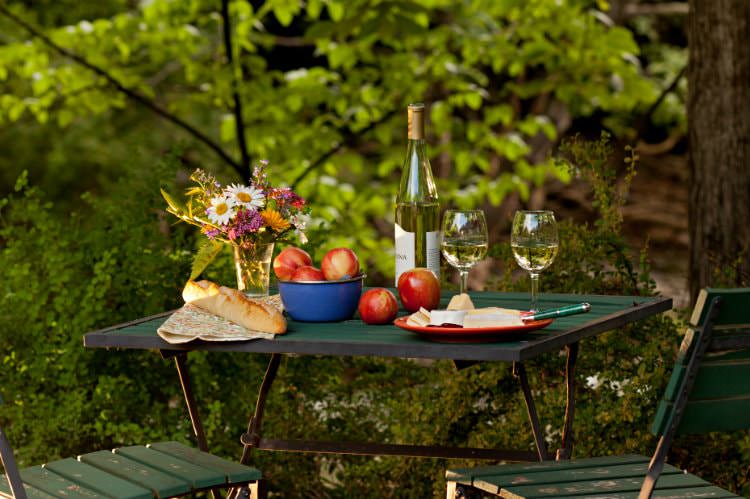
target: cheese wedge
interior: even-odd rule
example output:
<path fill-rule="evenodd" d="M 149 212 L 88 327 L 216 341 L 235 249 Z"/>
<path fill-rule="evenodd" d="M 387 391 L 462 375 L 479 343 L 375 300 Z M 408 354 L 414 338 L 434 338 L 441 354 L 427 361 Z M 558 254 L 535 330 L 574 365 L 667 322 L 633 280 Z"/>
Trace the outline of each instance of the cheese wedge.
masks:
<path fill-rule="evenodd" d="M 464 293 L 458 295 L 454 295 L 451 299 L 447 307 L 447 310 L 473 310 L 475 307 L 468 294 Z"/>
<path fill-rule="evenodd" d="M 448 324 L 461 326 L 467 311 L 463 310 L 432 310 L 430 313 L 430 318 L 429 325 L 440 326 L 444 324 Z"/>
<path fill-rule="evenodd" d="M 499 327 L 522 326 L 524 323 L 519 314 L 495 313 L 479 313 L 477 314 L 468 314 L 464 317 L 463 326 L 465 328 L 494 328 Z"/>
<path fill-rule="evenodd" d="M 411 326 L 426 327 L 430 322 L 430 312 L 423 308 L 420 308 L 420 310 L 410 315 L 407 320 L 406 323 Z"/>
<path fill-rule="evenodd" d="M 501 307 L 486 307 L 484 308 L 469 310 L 466 315 L 475 315 L 498 314 L 502 314 L 520 317 L 522 312 L 520 310 L 500 308 Z"/>

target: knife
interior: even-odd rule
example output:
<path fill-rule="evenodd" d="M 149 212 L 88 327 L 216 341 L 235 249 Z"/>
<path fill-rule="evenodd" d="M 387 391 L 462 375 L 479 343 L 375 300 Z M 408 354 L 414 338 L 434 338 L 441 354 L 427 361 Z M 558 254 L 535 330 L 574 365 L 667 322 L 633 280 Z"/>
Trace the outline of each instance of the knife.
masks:
<path fill-rule="evenodd" d="M 526 322 L 561 317 L 579 314 L 589 312 L 591 307 L 589 303 L 584 302 L 579 304 L 541 311 L 536 312 L 531 314 L 522 316 L 522 320 Z"/>

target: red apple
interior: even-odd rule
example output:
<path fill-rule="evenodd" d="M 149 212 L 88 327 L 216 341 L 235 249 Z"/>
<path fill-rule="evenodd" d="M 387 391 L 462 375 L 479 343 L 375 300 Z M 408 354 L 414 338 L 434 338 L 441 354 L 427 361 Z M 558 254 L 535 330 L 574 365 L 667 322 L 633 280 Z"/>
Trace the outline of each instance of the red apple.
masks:
<path fill-rule="evenodd" d="M 321 262 L 321 269 L 327 280 L 339 280 L 345 278 L 350 278 L 356 276 L 359 272 L 360 268 L 358 259 L 355 253 L 351 249 L 345 248 L 335 248 L 326 253 Z"/>
<path fill-rule="evenodd" d="M 384 324 L 391 323 L 396 317 L 398 310 L 398 303 L 394 295 L 388 290 L 384 288 L 375 288 L 367 291 L 360 298 L 358 309 L 362 320 L 368 324 Z"/>
<path fill-rule="evenodd" d="M 309 254 L 303 250 L 295 247 L 287 247 L 279 253 L 273 262 L 273 267 L 276 277 L 281 280 L 291 280 L 295 270 L 299 267 L 312 265 L 312 260 Z"/>
<path fill-rule="evenodd" d="M 305 265 L 297 268 L 294 272 L 291 278 L 292 281 L 325 281 L 325 278 L 322 272 L 318 269 L 309 265 Z"/>
<path fill-rule="evenodd" d="M 410 312 L 415 312 L 422 307 L 428 310 L 432 310 L 437 308 L 440 302 L 440 284 L 437 278 L 433 272 L 426 268 L 415 268 L 401 274 L 398 280 L 397 287 L 400 300 L 405 309 Z"/>

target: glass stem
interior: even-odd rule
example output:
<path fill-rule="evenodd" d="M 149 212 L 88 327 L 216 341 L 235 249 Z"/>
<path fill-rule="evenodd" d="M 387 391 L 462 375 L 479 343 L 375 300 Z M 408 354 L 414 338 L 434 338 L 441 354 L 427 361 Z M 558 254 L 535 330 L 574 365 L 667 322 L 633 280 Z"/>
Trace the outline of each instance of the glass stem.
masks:
<path fill-rule="evenodd" d="M 466 293 L 468 289 L 468 270 L 459 270 L 460 278 L 460 286 L 459 290 L 460 294 Z"/>
<path fill-rule="evenodd" d="M 538 305 L 539 281 L 539 273 L 530 273 L 531 285 L 531 311 L 535 312 L 539 310 Z"/>

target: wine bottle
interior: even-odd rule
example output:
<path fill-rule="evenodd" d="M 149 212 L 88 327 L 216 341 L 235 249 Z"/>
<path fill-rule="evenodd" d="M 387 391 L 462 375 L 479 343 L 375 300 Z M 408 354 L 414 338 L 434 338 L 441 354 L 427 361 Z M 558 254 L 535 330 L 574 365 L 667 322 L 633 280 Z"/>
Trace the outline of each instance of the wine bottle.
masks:
<path fill-rule="evenodd" d="M 396 284 L 402 273 L 416 267 L 427 267 L 439 277 L 440 273 L 439 209 L 438 196 L 426 150 L 424 131 L 424 105 L 419 103 L 408 105 L 408 143 L 399 190 L 396 200 L 395 221 Z"/>

